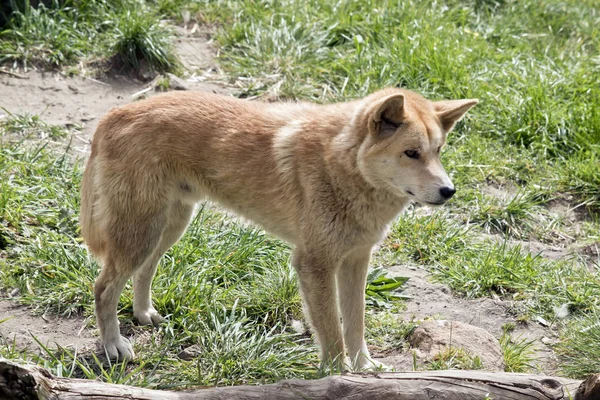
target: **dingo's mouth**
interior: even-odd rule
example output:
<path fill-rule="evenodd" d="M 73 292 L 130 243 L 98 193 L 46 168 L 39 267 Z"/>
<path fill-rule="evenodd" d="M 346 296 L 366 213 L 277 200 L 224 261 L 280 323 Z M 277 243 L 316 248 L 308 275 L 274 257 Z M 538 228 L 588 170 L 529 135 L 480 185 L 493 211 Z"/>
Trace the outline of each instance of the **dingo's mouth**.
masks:
<path fill-rule="evenodd" d="M 435 202 L 425 201 L 418 198 L 412 191 L 408 190 L 406 190 L 406 193 L 409 195 L 414 198 L 414 200 L 418 202 L 423 204 L 435 206 L 443 205 L 448 201 L 444 200 L 440 202 Z"/>
<path fill-rule="evenodd" d="M 439 205 L 443 205 L 447 202 L 446 201 L 438 202 L 430 202 L 424 201 L 425 204 L 430 205 L 438 206 Z"/>

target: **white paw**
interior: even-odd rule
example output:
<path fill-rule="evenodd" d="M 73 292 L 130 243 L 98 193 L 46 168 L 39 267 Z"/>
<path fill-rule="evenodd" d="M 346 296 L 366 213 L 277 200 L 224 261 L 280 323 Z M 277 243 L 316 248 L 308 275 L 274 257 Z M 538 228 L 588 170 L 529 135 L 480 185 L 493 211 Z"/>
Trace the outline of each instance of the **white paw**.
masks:
<path fill-rule="evenodd" d="M 357 366 L 357 370 L 360 371 L 383 372 L 390 372 L 394 370 L 394 368 L 380 362 L 369 357 L 365 357 L 361 357 Z"/>
<path fill-rule="evenodd" d="M 105 340 L 103 344 L 104 349 L 106 354 L 108 358 L 112 360 L 125 361 L 132 360 L 135 356 L 132 346 L 129 341 L 129 340 L 119 335 L 118 338 L 114 340 Z"/>
<path fill-rule="evenodd" d="M 164 321 L 164 319 L 157 311 L 154 307 L 150 307 L 150 308 L 142 310 L 134 310 L 134 316 L 140 325 L 157 325 Z"/>

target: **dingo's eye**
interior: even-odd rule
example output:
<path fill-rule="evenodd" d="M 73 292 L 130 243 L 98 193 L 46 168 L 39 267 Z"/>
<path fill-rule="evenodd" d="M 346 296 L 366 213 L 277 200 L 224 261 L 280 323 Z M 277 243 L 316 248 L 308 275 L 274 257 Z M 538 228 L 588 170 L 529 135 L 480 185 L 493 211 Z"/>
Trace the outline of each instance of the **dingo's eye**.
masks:
<path fill-rule="evenodd" d="M 408 150 L 403 153 L 408 157 L 412 159 L 418 159 L 419 157 L 419 152 L 415 150 Z"/>
<path fill-rule="evenodd" d="M 437 148 L 437 153 L 439 154 L 441 150 L 441 146 Z"/>

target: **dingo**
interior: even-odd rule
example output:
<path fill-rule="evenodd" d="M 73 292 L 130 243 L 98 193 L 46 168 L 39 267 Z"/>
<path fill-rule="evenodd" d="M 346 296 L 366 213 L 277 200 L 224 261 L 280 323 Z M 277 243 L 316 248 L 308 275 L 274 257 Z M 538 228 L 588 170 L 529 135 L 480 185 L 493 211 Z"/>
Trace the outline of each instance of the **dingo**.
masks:
<path fill-rule="evenodd" d="M 313 328 L 325 363 L 344 361 L 345 348 L 354 368 L 373 368 L 381 365 L 370 357 L 364 338 L 365 284 L 372 247 L 384 237 L 388 225 L 410 201 L 441 205 L 453 196 L 455 189 L 440 162 L 439 154 L 448 133 L 477 100 L 456 100 L 432 102 L 409 90 L 390 88 L 375 93 L 361 100 L 328 105 L 304 103 L 267 104 L 199 92 L 177 92 L 161 95 L 112 110 L 98 124 L 82 184 L 81 221 L 82 233 L 91 251 L 104 264 L 95 284 L 95 311 L 102 343 L 109 358 L 129 359 L 135 357 L 130 342 L 120 335 L 117 311 L 119 297 L 128 279 L 134 277 L 134 316 L 141 324 L 157 324 L 163 319 L 151 303 L 151 283 L 161 256 L 182 236 L 192 216 L 195 204 L 204 199 L 210 199 L 257 223 L 293 246 L 292 263 L 298 275 L 306 316 Z"/>

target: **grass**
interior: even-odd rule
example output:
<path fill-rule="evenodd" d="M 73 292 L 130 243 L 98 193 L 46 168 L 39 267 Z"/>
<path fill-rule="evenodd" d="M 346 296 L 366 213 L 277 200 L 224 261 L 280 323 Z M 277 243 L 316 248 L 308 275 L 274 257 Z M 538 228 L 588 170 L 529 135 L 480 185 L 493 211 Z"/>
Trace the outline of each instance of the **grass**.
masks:
<path fill-rule="evenodd" d="M 464 349 L 450 346 L 444 349 L 435 355 L 432 360 L 427 366 L 427 370 L 445 370 L 452 369 L 475 370 L 479 370 L 484 368 L 482 361 L 478 355 L 473 356 Z"/>
<path fill-rule="evenodd" d="M 359 97 L 381 87 L 398 85 L 419 91 L 431 99 L 474 97 L 481 101 L 457 127 L 441 157 L 459 191 L 447 208 L 430 212 L 415 207 L 396 221 L 373 261 L 377 267 L 408 262 L 426 267 L 439 282 L 468 297 L 490 296 L 511 302 L 516 317 L 526 321 L 544 317 L 561 336 L 559 346 L 563 374 L 579 377 L 598 370 L 599 349 L 596 326 L 600 285 L 597 257 L 577 252 L 580 246 L 600 243 L 600 58 L 600 12 L 594 0 L 497 1 L 453 0 L 283 1 L 174 0 L 134 2 L 84 1 L 47 9 L 28 10 L 16 15 L 0 35 L 0 61 L 28 65 L 60 66 L 121 55 L 121 63 L 135 67 L 142 58 L 159 68 L 173 68 L 166 39 L 169 34 L 157 20 L 165 16 L 178 20 L 186 9 L 197 20 L 216 28 L 220 65 L 243 96 L 331 102 Z M 90 359 L 87 368 L 105 379 L 133 379 L 142 386 L 165 387 L 175 382 L 174 369 L 186 385 L 272 381 L 285 377 L 317 377 L 315 349 L 289 329 L 290 321 L 302 317 L 294 273 L 288 266 L 289 248 L 258 230 L 243 226 L 210 207 L 201 209 L 185 238 L 164 258 L 154 287 L 156 307 L 167 316 L 167 324 L 156 331 L 141 330 L 151 345 L 136 345 L 136 352 L 148 351 L 149 363 L 100 371 Z M 0 155 L 0 172 L 9 178 L 0 182 L 0 279 L 4 287 L 21 287 L 24 301 L 65 314 L 91 313 L 91 285 L 97 271 L 77 237 L 78 188 L 82 166 L 43 147 L 3 145 Z M 380 279 L 372 274 L 368 340 L 383 351 L 405 347 L 411 326 L 392 317 L 399 308 L 385 287 L 396 283 Z M 514 371 L 530 368 L 529 343 L 506 335 L 502 337 L 507 368 Z M 52 131 L 34 116 L 14 116 L 2 124 L 6 135 Z M 177 360 L 177 351 L 193 343 L 203 343 L 213 364 Z M 462 359 L 473 362 L 475 356 L 448 352 L 437 359 L 441 368 Z M 130 326 L 131 287 L 127 288 L 121 301 L 123 326 Z M 547 258 L 528 245 L 561 247 L 561 257 Z M 74 363 L 74 356 L 66 356 L 63 368 Z M 572 211 L 555 211 L 557 203 Z M 233 346 L 236 339 L 245 343 L 240 349 Z"/>
<path fill-rule="evenodd" d="M 562 333 L 561 341 L 557 346 L 557 351 L 561 356 L 563 361 L 561 365 L 561 369 L 566 375 L 579 378 L 584 378 L 593 371 L 600 371 L 600 351 L 598 344 L 600 337 L 600 316 L 597 311 L 571 321 Z"/>
<path fill-rule="evenodd" d="M 161 71 L 176 71 L 180 69 L 181 65 L 172 50 L 171 38 L 167 30 L 156 22 L 158 18 L 157 14 L 145 12 L 138 9 L 127 10 L 119 15 L 116 25 L 114 43 L 110 50 L 114 54 L 113 58 L 116 63 L 126 69 L 136 71 L 140 69 L 142 62 L 151 68 Z"/>
<path fill-rule="evenodd" d="M 27 69 L 33 66 L 52 68 L 74 65 L 82 60 L 89 64 L 97 66 L 111 61 L 118 68 L 137 73 L 142 62 L 149 70 L 178 72 L 181 67 L 173 52 L 170 31 L 160 23 L 161 15 L 155 3 L 130 0 L 116 2 L 107 0 L 86 0 L 82 1 L 68 0 L 53 3 L 48 9 L 43 4 L 36 8 L 27 6 L 12 13 L 8 22 L 0 34 L 0 63 L 9 63 Z"/>
<path fill-rule="evenodd" d="M 456 292 L 472 297 L 498 296 L 524 305 L 529 317 L 538 315 L 553 320 L 556 308 L 565 306 L 574 314 L 584 314 L 597 309 L 600 290 L 600 278 L 595 270 L 591 272 L 582 258 L 568 257 L 551 260 L 530 251 L 522 244 L 491 236 L 483 239 L 477 223 L 467 229 L 445 212 L 436 212 L 429 216 L 422 216 L 406 214 L 399 218 L 385 242 L 385 247 L 380 253 L 379 263 L 406 262 L 427 265 L 435 279 L 450 286 Z"/>
<path fill-rule="evenodd" d="M 536 368 L 535 361 L 535 341 L 520 337 L 514 338 L 510 331 L 515 328 L 512 326 L 506 327 L 503 327 L 504 332 L 500 339 L 500 346 L 502 351 L 505 371 L 507 372 L 522 373 L 529 372 Z"/>

